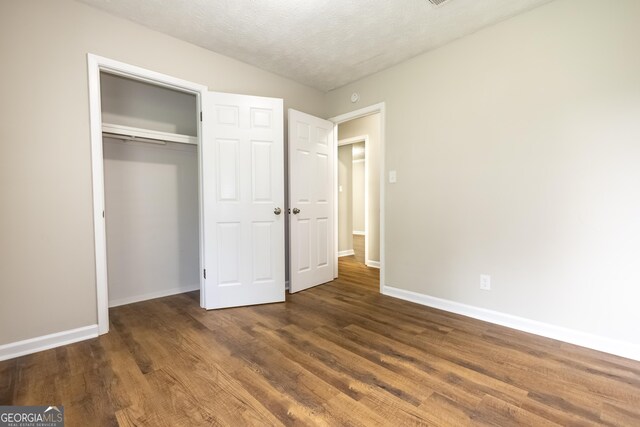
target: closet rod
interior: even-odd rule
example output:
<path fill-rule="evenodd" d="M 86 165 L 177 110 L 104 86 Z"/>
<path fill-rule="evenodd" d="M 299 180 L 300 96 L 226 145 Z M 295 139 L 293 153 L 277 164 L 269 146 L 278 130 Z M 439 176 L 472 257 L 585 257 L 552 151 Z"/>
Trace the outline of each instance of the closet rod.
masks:
<path fill-rule="evenodd" d="M 113 133 L 103 132 L 103 136 L 114 139 L 118 139 L 124 141 L 129 141 L 149 143 L 160 145 L 166 145 L 168 141 L 158 139 L 154 139 L 142 137 L 139 137 L 131 135 L 115 134 Z"/>

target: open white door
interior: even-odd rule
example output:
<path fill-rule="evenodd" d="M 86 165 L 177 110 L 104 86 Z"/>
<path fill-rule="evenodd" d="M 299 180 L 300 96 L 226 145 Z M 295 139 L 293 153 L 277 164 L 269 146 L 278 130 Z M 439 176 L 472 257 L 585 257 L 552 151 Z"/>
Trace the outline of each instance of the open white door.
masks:
<path fill-rule="evenodd" d="M 202 156 L 203 235 L 205 280 L 203 302 L 204 308 L 211 309 L 285 301 L 284 196 L 283 101 L 278 99 L 210 92 L 203 97 Z"/>
<path fill-rule="evenodd" d="M 334 163 L 334 123 L 294 110 L 288 109 L 289 171 L 290 245 L 290 292 L 297 292 L 333 280 L 334 276 L 334 220 L 333 201 Z"/>

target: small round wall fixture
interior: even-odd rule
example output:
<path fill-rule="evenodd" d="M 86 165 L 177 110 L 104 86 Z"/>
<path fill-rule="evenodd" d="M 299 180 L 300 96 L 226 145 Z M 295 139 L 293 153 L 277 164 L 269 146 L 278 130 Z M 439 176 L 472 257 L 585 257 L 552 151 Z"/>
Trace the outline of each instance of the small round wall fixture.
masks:
<path fill-rule="evenodd" d="M 351 96 L 351 101 L 352 103 L 356 103 L 360 98 L 360 96 L 357 92 L 353 92 Z"/>

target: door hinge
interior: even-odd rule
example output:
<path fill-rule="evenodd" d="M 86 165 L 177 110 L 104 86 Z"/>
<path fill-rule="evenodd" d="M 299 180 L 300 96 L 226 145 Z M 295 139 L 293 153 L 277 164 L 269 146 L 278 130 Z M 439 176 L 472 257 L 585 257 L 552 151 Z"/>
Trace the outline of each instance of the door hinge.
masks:
<path fill-rule="evenodd" d="M 204 269 L 203 272 L 204 279 L 206 279 L 206 269 Z"/>
<path fill-rule="evenodd" d="M 201 110 L 200 115 L 200 120 L 202 123 L 203 118 L 203 114 Z"/>

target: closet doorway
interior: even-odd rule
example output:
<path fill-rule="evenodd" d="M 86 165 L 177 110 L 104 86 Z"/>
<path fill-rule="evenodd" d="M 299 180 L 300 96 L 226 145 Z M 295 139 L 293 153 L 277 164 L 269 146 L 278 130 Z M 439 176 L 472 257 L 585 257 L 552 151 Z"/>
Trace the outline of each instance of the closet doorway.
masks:
<path fill-rule="evenodd" d="M 88 53 L 88 62 L 98 329 L 101 335 L 109 330 L 109 302 L 116 305 L 200 288 L 200 307 L 211 309 L 285 301 L 284 194 L 284 168 L 283 99 L 213 92 L 204 86 Z M 110 290 L 108 274 L 121 282 Z M 153 100 L 138 106 L 141 94 Z M 168 276 L 162 288 L 152 288 L 164 279 Z M 121 98 L 129 96 L 123 112 Z M 119 244 L 108 249 L 109 240 Z M 112 300 L 109 296 L 109 290 L 117 294 Z M 110 88 L 120 95 L 104 92 Z M 131 283 L 141 287 L 131 291 Z"/>
<path fill-rule="evenodd" d="M 108 73 L 100 73 L 103 141 L 106 239 L 107 243 L 108 297 L 109 308 L 175 294 L 199 290 L 199 261 L 198 140 L 197 100 L 196 95 Z"/>
<path fill-rule="evenodd" d="M 88 66 L 94 211 L 94 225 L 98 326 L 100 335 L 109 331 L 109 307 L 202 288 L 203 251 L 200 177 L 201 173 L 201 99 L 207 87 L 98 56 L 88 54 Z"/>

